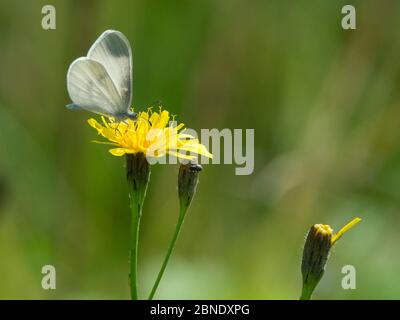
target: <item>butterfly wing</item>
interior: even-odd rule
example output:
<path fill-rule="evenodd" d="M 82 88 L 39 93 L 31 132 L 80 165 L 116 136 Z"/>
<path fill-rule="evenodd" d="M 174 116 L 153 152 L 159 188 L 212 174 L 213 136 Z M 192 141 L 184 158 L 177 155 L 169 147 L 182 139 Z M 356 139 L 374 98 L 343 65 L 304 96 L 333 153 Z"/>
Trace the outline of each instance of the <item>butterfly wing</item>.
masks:
<path fill-rule="evenodd" d="M 124 103 L 115 86 L 112 79 L 102 64 L 98 62 L 85 57 L 81 57 L 74 61 L 69 68 L 67 75 L 67 89 L 73 104 L 66 106 L 70 108 L 81 108 L 96 113 L 108 116 L 116 116 L 121 115 L 121 111 L 124 105 Z"/>
<path fill-rule="evenodd" d="M 120 113 L 126 113 L 130 108 L 132 100 L 132 54 L 130 45 L 128 40 L 121 32 L 113 30 L 107 30 L 97 39 L 88 52 L 88 58 L 98 62 L 103 65 L 113 82 L 123 102 L 123 109 L 118 111 Z"/>

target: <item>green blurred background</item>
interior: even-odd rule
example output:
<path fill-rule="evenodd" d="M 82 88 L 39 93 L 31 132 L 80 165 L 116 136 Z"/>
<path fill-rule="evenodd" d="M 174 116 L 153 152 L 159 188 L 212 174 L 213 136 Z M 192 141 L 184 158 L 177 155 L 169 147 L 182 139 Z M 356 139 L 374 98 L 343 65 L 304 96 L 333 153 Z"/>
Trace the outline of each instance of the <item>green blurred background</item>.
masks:
<path fill-rule="evenodd" d="M 298 299 L 301 287 L 300 263 L 305 233 L 313 223 L 325 223 L 337 230 L 357 215 L 364 220 L 343 238 L 334 249 L 325 275 L 315 293 L 315 299 L 400 299 L 400 253 L 399 249 L 400 171 L 400 1 L 351 1 L 357 11 L 357 30 L 344 31 L 341 27 L 341 8 L 350 1 L 247 1 L 242 0 L 162 1 L 22 1 L 0 0 L 0 298 L 71 299 L 129 299 L 128 269 L 129 211 L 123 159 L 110 156 L 107 147 L 90 143 L 97 135 L 86 123 L 89 113 L 67 111 L 66 72 L 74 58 L 85 55 L 92 42 L 106 29 L 118 29 L 128 37 L 133 47 L 134 63 L 134 105 L 140 110 L 159 101 L 191 128 L 255 128 L 255 170 L 251 176 L 235 176 L 234 165 L 207 165 L 201 175 L 201 181 L 173 257 L 160 286 L 157 298 L 244 299 Z M 178 167 L 157 165 L 153 169 L 142 221 L 139 270 L 141 297 L 146 298 L 176 224 L 178 205 L 176 186 Z M 57 273 L 57 290 L 44 291 L 41 286 L 41 267 L 46 264 L 55 265 Z M 41 27 L 41 8 L 47 4 L 55 5 L 57 12 L 57 30 L 44 31 Z M 343 290 L 341 268 L 349 263 L 357 269 L 357 290 Z"/>

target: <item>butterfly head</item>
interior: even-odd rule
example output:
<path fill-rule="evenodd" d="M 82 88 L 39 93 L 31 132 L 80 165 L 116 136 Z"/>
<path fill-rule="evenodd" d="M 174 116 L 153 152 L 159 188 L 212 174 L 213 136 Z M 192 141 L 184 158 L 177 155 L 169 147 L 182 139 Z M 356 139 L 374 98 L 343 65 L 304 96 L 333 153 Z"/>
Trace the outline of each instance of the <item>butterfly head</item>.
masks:
<path fill-rule="evenodd" d="M 138 117 L 137 113 L 134 112 L 130 110 L 129 109 L 126 113 L 126 117 L 132 120 L 137 120 Z"/>

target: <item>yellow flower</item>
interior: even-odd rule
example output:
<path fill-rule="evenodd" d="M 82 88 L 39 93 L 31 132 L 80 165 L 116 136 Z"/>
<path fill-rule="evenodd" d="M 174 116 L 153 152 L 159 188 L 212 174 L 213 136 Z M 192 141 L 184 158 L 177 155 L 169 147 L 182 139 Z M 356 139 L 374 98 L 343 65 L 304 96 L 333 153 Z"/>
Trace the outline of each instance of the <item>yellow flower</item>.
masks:
<path fill-rule="evenodd" d="M 153 112 L 150 108 L 144 112 L 139 112 L 137 120 L 126 119 L 122 121 L 118 122 L 111 118 L 107 119 L 102 116 L 102 125 L 93 118 L 88 120 L 89 125 L 96 129 L 100 135 L 109 140 L 108 142 L 94 142 L 112 145 L 115 147 L 109 150 L 112 155 L 117 156 L 122 156 L 126 154 L 144 153 L 146 156 L 158 158 L 168 154 L 182 159 L 195 160 L 197 154 L 212 158 L 212 154 L 207 149 L 207 148 L 191 135 L 184 133 L 184 124 L 181 123 L 174 126 L 170 124 L 170 117 L 169 112 L 160 108 L 160 112 Z"/>
<path fill-rule="evenodd" d="M 321 234 L 323 236 L 330 236 L 331 238 L 331 246 L 337 242 L 342 236 L 345 233 L 359 222 L 361 221 L 361 218 L 357 217 L 351 221 L 342 228 L 335 234 L 334 233 L 332 228 L 328 225 L 319 224 L 315 224 L 314 227 L 316 231 L 317 234 Z"/>
<path fill-rule="evenodd" d="M 354 219 L 347 224 L 335 234 L 332 237 L 331 241 L 332 245 L 336 242 L 341 238 L 343 234 L 353 227 L 359 222 L 362 220 L 362 219 L 358 217 Z"/>

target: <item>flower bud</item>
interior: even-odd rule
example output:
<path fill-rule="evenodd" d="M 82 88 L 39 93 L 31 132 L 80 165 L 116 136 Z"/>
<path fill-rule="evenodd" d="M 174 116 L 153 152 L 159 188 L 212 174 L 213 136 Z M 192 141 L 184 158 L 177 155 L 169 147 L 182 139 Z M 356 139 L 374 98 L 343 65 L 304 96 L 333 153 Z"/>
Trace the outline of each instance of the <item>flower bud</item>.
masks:
<path fill-rule="evenodd" d="M 332 246 L 341 238 L 341 236 L 355 225 L 362 219 L 358 218 L 355 218 L 341 229 L 338 233 L 334 234 L 332 228 L 328 225 L 316 224 L 311 227 L 308 233 L 304 247 L 301 268 L 303 283 L 302 293 L 300 299 L 304 300 L 308 300 L 311 298 L 312 294 L 322 277 L 323 276 Z"/>
<path fill-rule="evenodd" d="M 137 204 L 142 208 L 143 203 L 146 193 L 151 171 L 150 166 L 143 153 L 137 153 L 133 154 L 126 154 L 126 175 L 129 186 L 131 191 L 130 195 Z M 138 211 L 141 212 L 141 210 Z"/>
<path fill-rule="evenodd" d="M 182 164 L 179 169 L 178 180 L 178 193 L 180 201 L 181 210 L 186 210 L 189 206 L 194 195 L 195 194 L 198 181 L 198 173 L 202 170 L 202 166 L 198 164 L 194 163 L 189 163 L 187 164 Z"/>
<path fill-rule="evenodd" d="M 331 246 L 331 242 L 333 234 L 333 231 L 329 225 L 315 224 L 310 229 L 305 243 L 301 268 L 303 280 L 303 290 L 302 297 L 308 296 L 310 297 L 316 286 L 324 274 L 326 263 L 328 259 Z"/>

